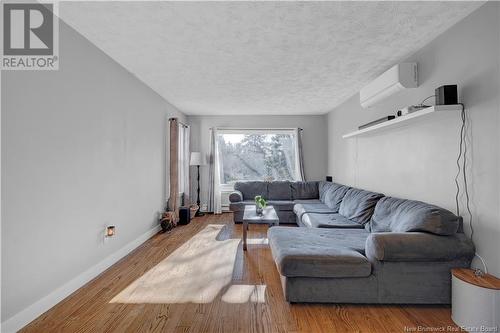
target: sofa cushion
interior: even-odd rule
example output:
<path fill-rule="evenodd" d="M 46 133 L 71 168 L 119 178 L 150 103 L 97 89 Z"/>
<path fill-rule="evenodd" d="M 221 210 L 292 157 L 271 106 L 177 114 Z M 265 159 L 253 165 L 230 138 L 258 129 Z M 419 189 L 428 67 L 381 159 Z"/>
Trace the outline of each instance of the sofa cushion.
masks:
<path fill-rule="evenodd" d="M 270 200 L 286 200 L 291 201 L 292 199 L 292 191 L 291 189 L 290 182 L 286 181 L 274 181 L 268 183 L 268 197 L 265 197 L 265 199 Z"/>
<path fill-rule="evenodd" d="M 294 206 L 293 210 L 298 217 L 301 218 L 304 213 L 311 212 L 324 212 L 333 213 L 333 211 L 327 206 L 323 203 L 322 202 L 319 202 L 315 203 L 296 203 Z"/>
<path fill-rule="evenodd" d="M 271 227 L 268 232 L 268 237 L 273 257 L 281 275 L 288 277 L 318 277 L 327 278 L 366 277 L 371 274 L 371 265 L 366 258 L 358 249 L 363 248 L 369 234 L 362 229 L 358 230 L 351 230 L 340 234 L 327 229 L 312 229 L 281 227 Z"/>
<path fill-rule="evenodd" d="M 390 232 L 388 233 L 371 233 L 367 239 L 366 244 L 366 254 L 368 258 L 373 258 L 380 261 L 404 261 L 408 262 L 415 261 L 425 262 L 448 261 L 464 259 L 471 260 L 474 256 L 475 249 L 473 244 L 463 233 L 445 237 L 425 232 L 406 232 L 402 233 Z"/>
<path fill-rule="evenodd" d="M 347 228 L 364 229 L 363 225 L 352 221 L 346 218 L 339 214 L 323 213 L 306 213 L 302 215 L 301 221 L 301 226 L 316 228 Z"/>
<path fill-rule="evenodd" d="M 369 221 L 372 216 L 375 206 L 379 200 L 383 197 L 383 194 L 352 188 L 347 191 L 340 205 L 339 212 L 342 215 L 352 221 L 363 225 Z"/>
<path fill-rule="evenodd" d="M 318 199 L 299 200 L 295 199 L 296 200 L 293 200 L 295 204 L 323 204 L 323 202 L 322 202 Z"/>
<path fill-rule="evenodd" d="M 333 186 L 333 183 L 331 182 L 324 181 L 320 181 L 318 184 L 319 199 L 324 203 L 325 201 L 324 199 L 327 191 Z"/>
<path fill-rule="evenodd" d="M 255 205 L 255 201 L 253 200 L 243 200 L 245 201 L 234 202 L 230 202 L 229 206 L 230 210 L 234 212 L 239 211 L 244 211 L 246 205 Z"/>
<path fill-rule="evenodd" d="M 314 181 L 308 181 L 306 182 L 293 182 L 291 183 L 292 197 L 294 200 L 297 199 L 316 199 L 319 197 L 318 186 L 318 182 Z"/>
<path fill-rule="evenodd" d="M 240 191 L 243 195 L 243 200 L 254 200 L 255 196 L 260 195 L 267 199 L 268 197 L 268 183 L 260 181 L 251 181 L 247 182 L 236 182 L 233 188 L 237 191 Z"/>
<path fill-rule="evenodd" d="M 418 201 L 408 200 L 389 197 L 384 197 L 378 201 L 370 225 L 371 232 L 405 232 L 420 231 L 427 232 L 439 235 L 451 235 L 457 232 L 459 225 L 459 218 L 454 214 L 447 210 L 433 205 Z"/>
<path fill-rule="evenodd" d="M 294 205 L 295 204 L 291 201 L 276 201 L 272 200 L 274 201 L 268 201 L 268 205 L 273 206 L 276 211 L 293 211 Z M 233 211 L 244 211 L 246 205 L 255 205 L 255 201 L 253 200 L 245 200 L 247 201 L 242 201 L 238 202 L 230 203 L 230 210 Z"/>
<path fill-rule="evenodd" d="M 322 241 L 326 239 L 329 247 L 334 243 L 353 250 L 365 255 L 366 240 L 370 234 L 370 233 L 363 229 L 338 229 L 316 228 L 311 229 L 292 227 L 271 227 L 276 230 L 285 229 L 279 233 L 284 233 L 283 238 L 289 237 L 290 244 L 297 244 L 301 243 L 300 239 L 305 238 L 309 235 L 315 239 L 318 238 Z"/>
<path fill-rule="evenodd" d="M 348 191 L 350 188 L 344 185 L 333 183 L 332 182 L 332 186 L 326 191 L 324 198 L 324 203 L 329 207 L 335 212 L 338 212 L 340 208 L 341 203 L 345 195 Z"/>
<path fill-rule="evenodd" d="M 294 207 L 294 203 L 293 201 L 279 200 L 270 200 L 269 202 L 268 200 L 268 205 L 270 205 L 274 207 L 276 211 L 293 211 Z"/>

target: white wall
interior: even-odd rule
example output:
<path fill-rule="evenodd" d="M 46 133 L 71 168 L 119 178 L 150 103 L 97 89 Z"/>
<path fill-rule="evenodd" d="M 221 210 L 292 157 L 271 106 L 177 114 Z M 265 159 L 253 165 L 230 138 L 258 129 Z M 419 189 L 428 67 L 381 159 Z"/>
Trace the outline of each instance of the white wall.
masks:
<path fill-rule="evenodd" d="M 191 151 L 200 151 L 208 155 L 209 149 L 209 128 L 214 127 L 255 128 L 293 128 L 298 127 L 303 128 L 302 137 L 303 141 L 304 165 L 307 180 L 324 180 L 326 175 L 327 163 L 327 134 L 326 117 L 322 115 L 294 116 L 268 116 L 189 116 L 188 120 L 191 126 Z M 201 168 L 200 172 L 201 176 L 201 200 L 202 204 L 207 204 L 208 182 L 208 166 Z M 196 173 L 194 169 L 192 171 L 192 200 L 196 202 Z"/>
<path fill-rule="evenodd" d="M 2 323 L 18 314 L 14 324 L 27 318 L 31 312 L 19 313 L 102 261 L 117 251 L 155 227 L 157 213 L 164 206 L 165 176 L 165 139 L 167 119 L 172 116 L 185 117 L 158 95 L 68 26 L 60 23 L 60 71 L 5 71 L 2 76 L 2 249 Z M 104 227 L 109 224 L 116 225 L 117 237 L 104 245 L 103 238 Z M 31 309 L 39 309 L 44 301 Z"/>
<path fill-rule="evenodd" d="M 433 94 L 435 88 L 444 84 L 458 84 L 461 102 L 465 103 L 470 120 L 470 128 L 468 132 L 470 143 L 469 149 L 470 167 L 468 171 L 475 228 L 474 240 L 479 253 L 486 258 L 490 271 L 500 277 L 500 213 L 499 208 L 500 104 L 500 8 L 500 3 L 496 2 L 484 5 L 407 60 L 419 62 L 420 87 L 400 93 L 372 109 L 362 109 L 359 104 L 359 95 L 354 96 L 328 114 L 328 138 L 329 147 L 328 172 L 339 182 L 395 196 L 426 201 L 455 211 L 455 191 L 454 178 L 457 171 L 455 161 L 458 155 L 459 121 L 459 112 L 448 113 L 435 118 L 429 118 L 407 127 L 392 129 L 368 136 L 351 139 L 342 139 L 342 135 L 356 129 L 358 125 L 396 112 L 399 108 L 412 104 L 416 104 L 426 97 Z M 464 216 L 464 200 L 462 196 L 462 212 Z"/>

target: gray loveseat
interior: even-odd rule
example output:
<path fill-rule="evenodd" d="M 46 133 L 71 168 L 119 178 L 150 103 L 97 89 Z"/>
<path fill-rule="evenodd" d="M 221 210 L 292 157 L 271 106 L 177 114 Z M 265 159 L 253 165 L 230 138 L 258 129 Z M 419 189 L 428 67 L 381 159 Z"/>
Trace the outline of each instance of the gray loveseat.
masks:
<path fill-rule="evenodd" d="M 274 227 L 268 230 L 269 245 L 280 275 L 286 300 L 292 302 L 375 303 L 450 304 L 450 269 L 456 267 L 469 267 L 474 253 L 474 246 L 462 231 L 461 219 L 445 209 L 422 202 L 389 197 L 376 193 L 328 182 L 312 182 L 318 186 L 318 197 L 294 201 L 293 210 L 296 221 L 300 228 Z"/>

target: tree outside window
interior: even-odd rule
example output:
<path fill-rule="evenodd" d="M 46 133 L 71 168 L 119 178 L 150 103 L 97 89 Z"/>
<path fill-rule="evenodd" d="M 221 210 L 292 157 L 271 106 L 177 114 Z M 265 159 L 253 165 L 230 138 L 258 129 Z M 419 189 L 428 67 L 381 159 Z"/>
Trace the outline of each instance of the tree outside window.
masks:
<path fill-rule="evenodd" d="M 297 155 L 296 151 L 297 139 L 295 133 L 282 133 L 282 131 L 274 133 L 260 133 L 250 130 L 247 132 L 242 130 L 232 133 L 221 133 L 217 136 L 220 162 L 220 173 L 221 184 L 233 184 L 238 181 L 292 181 L 298 179 L 297 160 Z"/>

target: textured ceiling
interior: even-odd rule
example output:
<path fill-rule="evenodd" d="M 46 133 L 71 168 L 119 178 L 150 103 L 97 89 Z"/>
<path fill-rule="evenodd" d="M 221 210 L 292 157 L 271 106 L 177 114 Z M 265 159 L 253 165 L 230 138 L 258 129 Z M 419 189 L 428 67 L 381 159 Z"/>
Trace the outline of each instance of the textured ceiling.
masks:
<path fill-rule="evenodd" d="M 386 69 L 410 55 L 480 6 L 482 2 L 167 2 L 62 2 L 60 8 L 61 18 L 179 109 L 189 115 L 242 114 L 320 114 L 328 112 Z"/>

